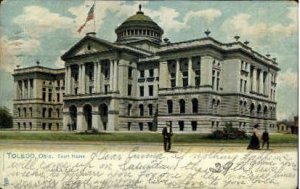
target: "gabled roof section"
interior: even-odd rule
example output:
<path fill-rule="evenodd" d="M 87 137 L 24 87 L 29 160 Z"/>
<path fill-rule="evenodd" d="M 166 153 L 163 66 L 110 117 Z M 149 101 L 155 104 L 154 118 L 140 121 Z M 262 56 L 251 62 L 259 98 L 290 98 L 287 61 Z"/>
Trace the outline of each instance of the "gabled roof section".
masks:
<path fill-rule="evenodd" d="M 148 56 L 152 55 L 152 53 L 141 49 L 136 48 L 123 44 L 115 44 L 110 42 L 103 39 L 98 38 L 90 36 L 86 36 L 77 43 L 69 50 L 64 54 L 61 56 L 62 60 L 65 60 L 74 57 L 82 55 L 92 54 L 100 52 L 111 51 L 115 50 L 118 51 L 125 51 L 127 52 L 136 54 L 140 56 Z"/>

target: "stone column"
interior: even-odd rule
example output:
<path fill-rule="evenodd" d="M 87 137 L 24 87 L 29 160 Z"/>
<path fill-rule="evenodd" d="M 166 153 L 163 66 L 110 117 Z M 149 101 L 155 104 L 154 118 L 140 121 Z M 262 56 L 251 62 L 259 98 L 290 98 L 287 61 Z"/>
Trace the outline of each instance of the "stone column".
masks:
<path fill-rule="evenodd" d="M 98 107 L 91 107 L 93 108 L 92 115 L 92 129 L 94 129 L 98 131 L 104 130 L 102 129 L 101 128 L 103 128 L 103 126 L 101 127 L 100 124 L 101 120 L 100 122 L 100 117 Z"/>
<path fill-rule="evenodd" d="M 263 94 L 263 72 L 264 71 L 260 70 L 259 75 L 259 83 L 256 84 L 259 85 L 259 89 L 258 93 L 261 94 Z"/>
<path fill-rule="evenodd" d="M 181 79 L 180 76 L 180 62 L 177 58 L 176 61 L 176 87 L 180 87 L 181 86 L 180 83 L 181 83 L 180 80 Z"/>
<path fill-rule="evenodd" d="M 82 89 L 82 66 L 83 65 L 79 64 L 78 77 L 78 93 L 81 93 Z"/>
<path fill-rule="evenodd" d="M 113 89 L 113 81 L 114 77 L 113 79 L 114 73 L 113 75 L 114 67 L 114 60 L 111 60 L 110 63 L 110 77 L 109 81 L 110 87 L 109 85 L 110 90 L 108 91 L 113 91 L 114 87 Z"/>
<path fill-rule="evenodd" d="M 113 131 L 118 130 L 118 112 L 117 103 L 118 103 L 116 99 L 111 99 L 111 101 L 109 107 L 108 116 L 107 131 Z"/>
<path fill-rule="evenodd" d="M 101 62 L 98 62 L 98 67 L 97 82 L 97 92 L 102 92 L 102 76 L 101 72 L 102 72 Z"/>
<path fill-rule="evenodd" d="M 19 91 L 18 87 L 19 89 L 18 85 L 18 81 L 14 81 L 15 91 L 15 97 L 13 98 L 18 99 L 19 99 Z"/>
<path fill-rule="evenodd" d="M 270 99 L 270 95 L 271 83 L 271 73 L 269 72 L 267 72 L 267 75 L 266 84 L 267 82 L 266 87 L 266 95 L 268 95 Z"/>
<path fill-rule="evenodd" d="M 201 57 L 200 73 L 201 81 L 201 86 L 207 87 L 212 86 L 212 66 L 213 58 L 209 56 L 205 56 Z M 215 87 L 216 85 L 216 77 L 215 79 Z"/>
<path fill-rule="evenodd" d="M 26 81 L 22 80 L 22 99 L 26 98 L 25 97 L 25 82 Z"/>
<path fill-rule="evenodd" d="M 114 87 L 114 91 L 118 91 L 118 66 L 119 60 L 115 60 L 114 63 L 114 81 L 113 79 L 114 83 L 113 85 Z"/>
<path fill-rule="evenodd" d="M 69 131 L 68 124 L 70 123 L 69 112 L 66 110 L 64 110 L 63 113 L 63 131 Z"/>
<path fill-rule="evenodd" d="M 33 98 L 39 98 L 38 94 L 42 92 L 39 92 L 43 89 L 41 88 L 39 88 L 38 85 L 38 79 L 33 79 L 33 92 L 34 90 Z"/>
<path fill-rule="evenodd" d="M 257 89 L 257 71 L 255 67 L 253 68 L 252 83 L 252 91 L 254 92 L 258 92 Z"/>
<path fill-rule="evenodd" d="M 85 64 L 82 64 L 82 94 L 86 94 L 86 79 L 85 68 Z"/>
<path fill-rule="evenodd" d="M 263 94 L 264 94 L 264 90 L 263 79 L 263 70 L 260 71 L 260 77 L 259 75 L 260 79 L 260 84 L 259 82 L 260 87 L 258 88 L 260 88 L 260 92 L 258 93 Z"/>
<path fill-rule="evenodd" d="M 84 128 L 85 122 L 84 124 L 85 119 L 84 121 L 84 115 L 82 111 L 82 107 L 80 112 L 77 112 L 77 130 L 78 132 L 82 132 L 86 130 Z"/>
<path fill-rule="evenodd" d="M 69 78 L 68 79 L 69 74 L 68 71 L 69 73 L 69 66 L 66 66 L 65 71 L 65 94 L 69 94 L 69 82 L 68 84 Z"/>
<path fill-rule="evenodd" d="M 72 71 L 71 66 L 69 66 L 68 71 L 68 77 L 67 75 L 68 79 L 68 93 L 71 94 L 73 90 L 71 89 L 73 88 L 71 75 Z"/>
<path fill-rule="evenodd" d="M 193 82 L 193 77 L 192 62 L 192 57 L 189 57 L 188 60 L 188 86 L 193 86 L 194 85 Z"/>
<path fill-rule="evenodd" d="M 27 97 L 28 99 L 31 98 L 30 93 L 30 79 L 28 79 L 27 82 Z"/>
<path fill-rule="evenodd" d="M 93 67 L 94 65 L 94 75 L 93 88 L 93 92 L 96 93 L 97 91 L 97 87 L 98 87 L 97 83 L 98 73 L 97 75 L 98 71 L 98 62 L 94 62 Z"/>
<path fill-rule="evenodd" d="M 168 65 L 167 61 L 162 61 L 161 63 L 160 61 L 159 72 L 159 87 L 162 88 L 166 88 L 170 87 L 170 83 L 169 82 L 170 78 L 169 74 Z"/>

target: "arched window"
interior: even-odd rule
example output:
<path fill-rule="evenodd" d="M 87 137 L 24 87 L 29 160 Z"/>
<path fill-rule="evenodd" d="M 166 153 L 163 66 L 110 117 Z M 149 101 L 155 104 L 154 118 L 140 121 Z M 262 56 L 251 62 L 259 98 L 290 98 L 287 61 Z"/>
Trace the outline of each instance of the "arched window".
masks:
<path fill-rule="evenodd" d="M 254 109 L 255 109 L 254 103 L 252 103 L 250 107 L 250 113 L 254 113 Z"/>
<path fill-rule="evenodd" d="M 42 115 L 43 118 L 45 118 L 46 114 L 46 108 L 43 108 Z"/>
<path fill-rule="evenodd" d="M 26 108 L 23 108 L 24 116 L 25 118 L 27 115 Z"/>
<path fill-rule="evenodd" d="M 261 105 L 259 104 L 257 108 L 257 112 L 258 114 L 261 113 Z"/>
<path fill-rule="evenodd" d="M 168 100 L 167 103 L 168 109 L 168 113 L 173 113 L 173 104 L 172 100 Z"/>
<path fill-rule="evenodd" d="M 194 113 L 198 113 L 198 100 L 195 98 L 193 98 L 192 101 L 192 112 Z"/>
<path fill-rule="evenodd" d="M 21 117 L 21 110 L 22 109 L 18 108 L 18 116 Z"/>
<path fill-rule="evenodd" d="M 60 111 L 57 107 L 56 111 L 57 115 L 57 118 L 61 117 L 60 116 Z"/>
<path fill-rule="evenodd" d="M 149 116 L 153 115 L 153 105 L 152 104 L 148 104 Z"/>
<path fill-rule="evenodd" d="M 240 113 L 243 113 L 243 102 L 244 101 L 240 100 L 240 104 L 239 105 L 240 109 Z"/>
<path fill-rule="evenodd" d="M 185 102 L 182 98 L 179 102 L 180 109 L 180 113 L 185 113 Z"/>
<path fill-rule="evenodd" d="M 144 116 L 144 105 L 142 104 L 139 105 L 140 112 L 140 116 Z"/>
<path fill-rule="evenodd" d="M 131 114 L 131 112 L 132 104 L 128 104 L 128 116 L 132 115 Z"/>
<path fill-rule="evenodd" d="M 266 116 L 267 118 L 268 110 L 267 106 L 264 106 L 264 111 L 263 109 L 264 116 Z"/>
<path fill-rule="evenodd" d="M 52 116 L 52 108 L 49 108 L 48 113 L 48 117 L 51 118 Z"/>
<path fill-rule="evenodd" d="M 30 117 L 34 116 L 32 114 L 32 107 L 29 108 Z"/>

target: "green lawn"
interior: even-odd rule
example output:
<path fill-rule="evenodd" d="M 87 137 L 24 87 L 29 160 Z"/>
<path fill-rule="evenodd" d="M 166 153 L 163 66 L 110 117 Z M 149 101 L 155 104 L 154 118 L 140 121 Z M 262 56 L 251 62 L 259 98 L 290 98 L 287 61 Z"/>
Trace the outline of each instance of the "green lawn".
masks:
<path fill-rule="evenodd" d="M 162 142 L 162 135 L 159 133 L 111 133 L 89 134 L 68 133 L 58 132 L 54 133 L 50 132 L 29 132 L 7 131 L 0 131 L 0 140 L 27 140 L 50 141 L 107 141 L 111 141 L 138 142 L 144 142 L 146 143 L 151 142 L 155 143 Z M 248 143 L 250 139 L 238 140 L 221 140 L 209 139 L 208 135 L 202 134 L 174 134 L 173 141 L 177 143 L 214 143 L 218 144 L 235 143 Z M 298 141 L 298 136 L 289 134 L 270 134 L 270 144 L 290 144 L 297 145 Z"/>

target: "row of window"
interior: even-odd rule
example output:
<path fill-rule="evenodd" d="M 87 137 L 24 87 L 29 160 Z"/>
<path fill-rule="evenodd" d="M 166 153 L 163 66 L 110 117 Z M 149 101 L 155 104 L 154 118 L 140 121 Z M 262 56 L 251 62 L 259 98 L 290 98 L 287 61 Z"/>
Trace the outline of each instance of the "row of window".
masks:
<path fill-rule="evenodd" d="M 154 77 L 154 69 L 149 69 L 148 72 L 148 77 Z M 139 78 L 140 77 L 141 78 L 145 78 L 145 70 L 140 70 Z"/>
<path fill-rule="evenodd" d="M 22 123 L 19 122 L 17 123 L 19 131 L 21 128 L 26 130 L 28 128 L 30 130 L 32 130 L 32 122 L 27 123 L 25 122 Z M 53 123 L 47 123 L 49 124 L 45 123 L 42 123 L 42 130 L 51 130 L 53 129 L 52 124 Z M 59 130 L 59 123 L 56 123 L 56 130 Z"/>
<path fill-rule="evenodd" d="M 27 108 L 23 108 L 23 111 L 21 111 L 21 108 L 18 108 L 18 117 L 25 117 L 23 118 L 31 117 L 32 119 L 33 115 L 32 108 L 30 107 L 28 108 L 29 112 L 27 112 Z M 46 118 L 46 116 L 47 108 L 43 108 L 42 111 L 42 117 L 45 118 Z M 52 108 L 49 108 L 48 111 L 48 118 L 51 118 L 52 116 L 52 110 L 53 112 Z M 56 117 L 59 118 L 60 118 L 60 111 L 57 107 L 56 112 Z"/>
<path fill-rule="evenodd" d="M 160 38 L 161 37 L 159 33 L 155 31 L 151 30 L 141 29 L 128 29 L 128 30 L 120 32 L 119 34 L 118 32 L 118 37 L 121 38 L 119 37 L 135 36 L 149 36 L 156 37 Z"/>
<path fill-rule="evenodd" d="M 185 129 L 185 122 L 183 121 L 178 121 L 179 129 L 179 131 L 184 131 Z M 193 131 L 197 131 L 197 121 L 191 121 L 192 132 Z M 153 130 L 153 123 L 151 122 L 147 122 L 148 130 L 151 131 Z M 144 124 L 145 123 L 142 122 L 138 123 L 139 129 L 141 131 L 145 130 L 144 129 Z M 132 123 L 130 122 L 128 122 L 128 130 L 129 132 L 132 128 Z M 171 122 L 170 122 L 171 124 L 173 123 Z"/>
<path fill-rule="evenodd" d="M 53 97 L 52 89 L 49 88 L 48 91 L 48 97 L 47 101 L 50 102 L 52 102 L 54 100 Z M 42 88 L 42 100 L 45 101 L 46 101 L 46 99 L 47 93 L 46 88 Z M 60 93 L 56 93 L 56 100 L 57 102 L 61 102 L 62 99 Z"/>
<path fill-rule="evenodd" d="M 220 71 L 214 70 L 212 70 L 212 89 L 215 90 L 219 91 L 220 89 Z"/>
<path fill-rule="evenodd" d="M 192 113 L 198 113 L 198 100 L 197 98 L 193 98 L 191 101 L 192 107 Z M 180 99 L 179 102 L 179 113 L 186 113 L 185 107 L 185 103 L 186 104 L 184 99 Z M 213 99 L 212 102 L 212 111 L 215 112 L 219 106 L 220 102 L 220 100 L 217 100 Z M 168 100 L 167 102 L 168 112 L 169 114 L 173 113 L 173 102 L 172 100 Z"/>
<path fill-rule="evenodd" d="M 139 114 L 140 116 L 144 116 L 144 106 L 145 105 L 141 104 L 139 106 Z M 148 104 L 148 110 L 149 116 L 152 116 L 153 114 L 153 104 Z M 131 116 L 132 112 L 132 104 L 128 104 L 128 116 Z"/>
<path fill-rule="evenodd" d="M 148 85 L 148 96 L 153 96 L 153 85 Z M 140 96 L 143 97 L 145 96 L 144 90 L 144 86 L 140 86 L 139 89 Z M 131 94 L 131 90 L 129 91 L 129 87 L 128 90 L 128 96 L 132 95 Z M 131 86 L 130 88 L 131 89 Z"/>

